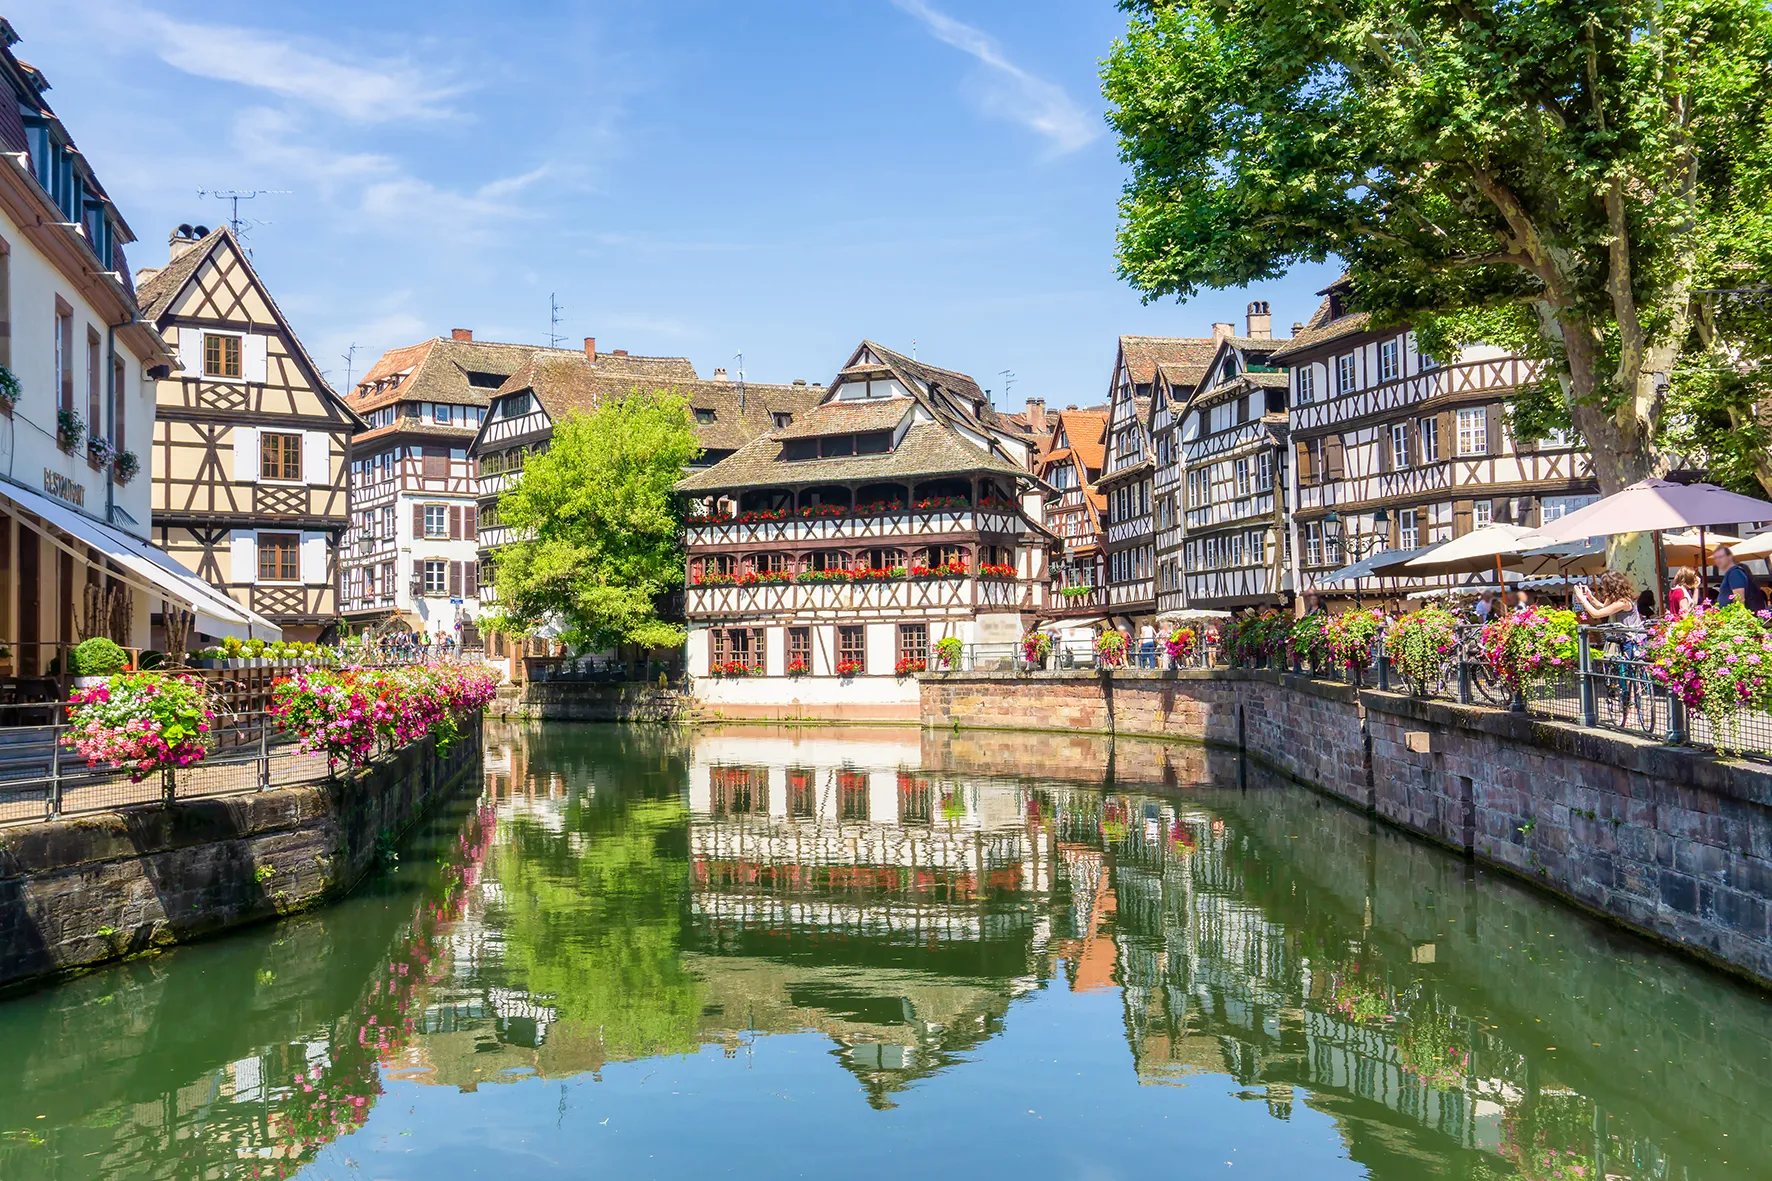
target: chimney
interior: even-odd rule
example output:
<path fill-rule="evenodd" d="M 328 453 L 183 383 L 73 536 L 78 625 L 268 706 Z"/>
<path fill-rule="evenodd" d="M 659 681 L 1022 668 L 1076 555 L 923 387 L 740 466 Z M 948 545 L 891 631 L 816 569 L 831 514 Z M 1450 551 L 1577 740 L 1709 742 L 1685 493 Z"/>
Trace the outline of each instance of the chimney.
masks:
<path fill-rule="evenodd" d="M 596 338 L 587 336 L 583 340 L 584 352 L 587 359 L 593 363 L 597 360 Z"/>
<path fill-rule="evenodd" d="M 728 375 L 728 371 L 723 367 L 717 367 L 713 372 L 712 381 L 724 382 L 729 380 Z"/>
<path fill-rule="evenodd" d="M 1268 301 L 1253 301 L 1248 304 L 1246 315 L 1247 338 L 1266 340 L 1272 338 L 1271 317 Z"/>
<path fill-rule="evenodd" d="M 1214 340 L 1221 340 L 1229 337 L 1234 334 L 1234 325 L 1227 322 L 1215 322 L 1213 325 L 1213 336 Z"/>
<path fill-rule="evenodd" d="M 1304 326 L 1303 322 L 1294 321 L 1292 327 L 1292 335 L 1295 337 L 1302 333 Z"/>
<path fill-rule="evenodd" d="M 191 224 L 180 224 L 169 237 L 169 261 L 175 261 L 195 246 L 200 237 Z"/>
<path fill-rule="evenodd" d="M 471 342 L 473 339 L 473 333 L 472 329 L 456 328 L 451 330 L 451 339 L 455 341 L 466 342 Z"/>
<path fill-rule="evenodd" d="M 1044 431 L 1046 423 L 1046 410 L 1044 400 L 1039 398 L 1027 398 L 1026 403 L 1026 416 L 1030 427 L 1037 431 Z"/>
<path fill-rule="evenodd" d="M 622 349 L 615 350 L 612 350 L 610 355 L 613 357 L 626 357 L 629 355 L 628 350 Z"/>

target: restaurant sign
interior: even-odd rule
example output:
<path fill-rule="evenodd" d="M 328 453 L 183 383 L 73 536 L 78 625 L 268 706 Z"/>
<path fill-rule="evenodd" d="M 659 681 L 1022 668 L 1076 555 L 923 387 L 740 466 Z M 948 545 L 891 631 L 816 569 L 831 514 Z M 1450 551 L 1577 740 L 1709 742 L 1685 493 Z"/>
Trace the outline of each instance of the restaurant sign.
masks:
<path fill-rule="evenodd" d="M 85 487 L 62 474 L 46 468 L 43 474 L 43 490 L 51 496 L 77 506 L 84 507 Z"/>

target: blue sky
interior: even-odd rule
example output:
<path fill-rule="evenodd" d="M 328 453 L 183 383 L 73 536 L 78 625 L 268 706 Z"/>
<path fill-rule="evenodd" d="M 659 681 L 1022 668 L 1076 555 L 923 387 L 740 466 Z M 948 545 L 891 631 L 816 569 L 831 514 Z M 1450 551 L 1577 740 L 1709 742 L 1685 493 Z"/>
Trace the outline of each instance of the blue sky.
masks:
<path fill-rule="evenodd" d="M 245 205 L 256 263 L 313 354 L 338 385 L 354 342 L 358 377 L 381 350 L 466 326 L 481 338 L 546 343 L 550 292 L 559 294 L 562 336 L 641 353 L 688 355 L 704 375 L 741 353 L 752 380 L 826 379 L 864 336 L 973 374 L 1004 403 L 1002 369 L 1017 374 L 1009 399 L 1087 404 L 1104 398 L 1117 334 L 1204 334 L 1215 319 L 1240 323 L 1249 298 L 1270 299 L 1277 329 L 1308 317 L 1329 271 L 1308 267 L 1258 289 L 1146 306 L 1115 274 L 1111 248 L 1123 169 L 1104 119 L 1097 66 L 1125 19 L 1107 0 L 651 0 L 637 2 L 156 4 L 119 0 L 15 0 L 7 12 L 23 39 L 16 52 L 48 74 L 51 99 L 139 236 L 132 266 L 162 265 L 167 231 L 180 222 L 218 224 L 227 212 L 198 189 L 289 189 Z"/>

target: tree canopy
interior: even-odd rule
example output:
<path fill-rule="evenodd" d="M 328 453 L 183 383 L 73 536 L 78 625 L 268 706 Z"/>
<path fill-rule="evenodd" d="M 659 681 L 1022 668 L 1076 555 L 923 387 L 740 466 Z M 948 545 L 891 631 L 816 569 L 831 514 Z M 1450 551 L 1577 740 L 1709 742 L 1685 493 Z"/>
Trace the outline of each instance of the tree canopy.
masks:
<path fill-rule="evenodd" d="M 1695 447 L 1701 434 L 1754 400 L 1715 376 L 1719 369 L 1745 370 L 1725 305 L 1707 290 L 1759 285 L 1772 258 L 1772 12 L 1763 0 L 1382 0 L 1281 4 L 1260 0 L 1125 0 L 1132 26 L 1104 66 L 1104 88 L 1131 176 L 1124 193 L 1118 252 L 1122 274 L 1151 298 L 1274 278 L 1296 263 L 1339 257 L 1349 266 L 1356 304 L 1383 323 L 1427 325 L 1453 344 L 1499 336 L 1544 362 L 1552 405 L 1527 406 L 1527 428 L 1566 416 L 1586 439 L 1604 492 L 1665 469 L 1669 413 Z"/>
<path fill-rule="evenodd" d="M 498 522 L 522 540 L 494 552 L 496 608 L 490 627 L 527 635 L 552 620 L 560 626 L 562 640 L 577 648 L 604 649 L 627 643 L 648 647 L 671 647 L 683 642 L 683 629 L 658 617 L 657 598 L 683 583 L 682 504 L 672 488 L 686 465 L 700 453 L 685 400 L 670 391 L 635 391 L 557 422 L 548 450 L 528 457 L 521 479 L 499 497 Z"/>

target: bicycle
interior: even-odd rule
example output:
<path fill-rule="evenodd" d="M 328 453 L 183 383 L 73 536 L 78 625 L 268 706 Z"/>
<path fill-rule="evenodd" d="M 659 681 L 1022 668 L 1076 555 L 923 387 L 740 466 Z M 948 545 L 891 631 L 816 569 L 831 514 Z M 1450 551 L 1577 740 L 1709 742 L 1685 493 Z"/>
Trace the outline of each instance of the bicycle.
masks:
<path fill-rule="evenodd" d="M 1600 682 L 1597 693 L 1601 722 L 1607 727 L 1626 731 L 1634 729 L 1652 737 L 1659 732 L 1658 720 L 1662 711 L 1656 686 L 1650 677 L 1646 663 L 1608 644 L 1608 654 L 1595 662 L 1594 676 Z"/>

